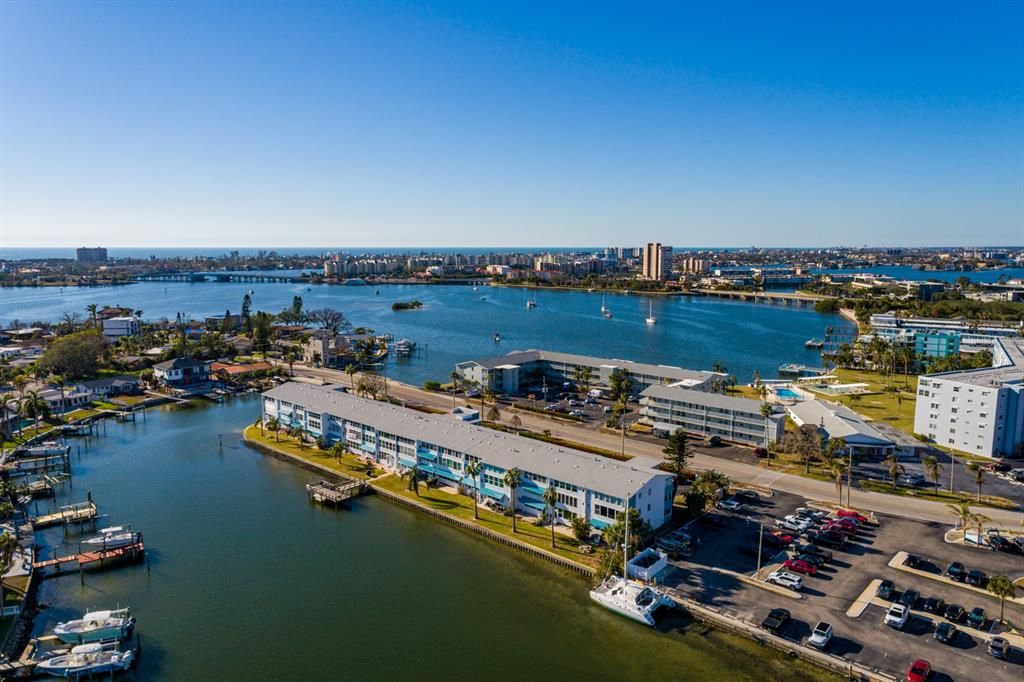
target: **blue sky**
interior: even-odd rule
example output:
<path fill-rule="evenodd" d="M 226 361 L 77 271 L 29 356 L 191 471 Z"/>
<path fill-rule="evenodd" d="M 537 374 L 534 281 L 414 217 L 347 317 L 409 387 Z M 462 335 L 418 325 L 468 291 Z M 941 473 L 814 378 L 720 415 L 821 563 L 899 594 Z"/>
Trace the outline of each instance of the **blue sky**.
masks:
<path fill-rule="evenodd" d="M 1024 7 L 1022 3 L 772 3 L 643 4 L 486 2 L 240 3 L 0 2 L 0 246 L 153 246 L 586 245 L 654 240 L 685 246 L 1023 244 L 1024 227 Z"/>

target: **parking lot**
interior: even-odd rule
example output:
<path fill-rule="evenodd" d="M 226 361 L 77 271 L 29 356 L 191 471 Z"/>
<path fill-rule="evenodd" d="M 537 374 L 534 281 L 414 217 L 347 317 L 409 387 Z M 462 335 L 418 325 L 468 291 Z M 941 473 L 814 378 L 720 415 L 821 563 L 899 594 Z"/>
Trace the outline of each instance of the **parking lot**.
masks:
<path fill-rule="evenodd" d="M 1015 647 L 1007 661 L 998 660 L 987 653 L 987 633 L 958 623 L 959 634 L 947 645 L 933 638 L 934 628 L 945 618 L 922 611 L 923 601 L 932 596 L 968 610 L 981 606 L 988 614 L 985 628 L 998 635 L 999 599 L 938 578 L 951 561 L 961 561 L 968 569 L 979 568 L 990 576 L 1002 574 L 1014 578 L 1024 574 L 1024 556 L 946 543 L 943 538 L 950 526 L 882 516 L 877 526 L 867 523 L 812 576 L 804 575 L 799 599 L 749 583 L 738 575 L 752 576 L 757 568 L 757 544 L 762 525 L 767 534 L 781 518 L 807 504 L 799 497 L 777 493 L 754 501 L 744 500 L 739 510 L 715 510 L 685 528 L 696 541 L 692 557 L 675 560 L 665 583 L 727 614 L 758 625 L 772 608 L 789 609 L 792 619 L 780 634 L 789 640 L 805 643 L 819 619 L 831 623 L 835 633 L 828 652 L 901 677 L 913 659 L 926 658 L 933 666 L 932 680 L 1019 679 L 1024 673 L 1024 650 Z M 899 599 L 908 588 L 920 592 L 905 629 L 898 631 L 882 623 L 889 602 L 875 597 L 873 581 L 888 579 L 896 585 L 891 599 Z M 921 575 L 890 565 L 899 552 L 909 552 L 922 558 Z M 762 576 L 788 556 L 782 546 L 764 550 Z M 1024 623 L 1024 607 L 1007 601 L 1006 620 Z M 867 605 L 853 608 L 860 597 Z"/>

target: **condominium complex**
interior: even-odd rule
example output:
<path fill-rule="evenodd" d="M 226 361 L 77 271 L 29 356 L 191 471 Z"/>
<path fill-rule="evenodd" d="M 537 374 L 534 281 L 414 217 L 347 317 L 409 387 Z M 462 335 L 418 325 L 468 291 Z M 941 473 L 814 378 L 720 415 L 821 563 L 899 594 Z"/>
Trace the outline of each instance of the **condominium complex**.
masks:
<path fill-rule="evenodd" d="M 505 472 L 515 468 L 521 472 L 521 486 L 515 490 L 516 509 L 533 517 L 545 512 L 544 493 L 550 487 L 557 489 L 556 517 L 562 524 L 579 517 L 588 519 L 595 528 L 606 528 L 625 507 L 625 499 L 656 529 L 671 518 L 675 483 L 672 474 L 482 427 L 449 417 L 427 414 L 387 403 L 360 398 L 346 392 L 343 387 L 321 386 L 290 382 L 263 393 L 262 418 L 265 424 L 274 418 L 285 427 L 302 428 L 329 444 L 342 442 L 349 451 L 392 472 L 405 472 L 415 466 L 424 474 L 437 477 L 440 483 L 509 505 L 513 491 L 504 483 Z M 465 473 L 468 463 L 479 463 L 482 471 L 476 481 Z"/>
<path fill-rule="evenodd" d="M 83 263 L 104 262 L 108 261 L 107 249 L 102 247 L 91 248 L 81 247 L 76 250 L 76 260 Z"/>
<path fill-rule="evenodd" d="M 548 386 L 554 389 L 566 382 L 576 382 L 577 367 L 589 370 L 589 387 L 608 387 L 612 372 L 619 368 L 629 373 L 635 392 L 652 385 L 677 384 L 687 388 L 706 390 L 713 379 L 726 377 L 714 372 L 684 369 L 679 367 L 641 363 L 626 360 L 598 358 L 574 354 L 543 350 L 513 351 L 507 355 L 462 362 L 456 365 L 456 371 L 462 378 L 499 393 L 515 394 Z"/>
<path fill-rule="evenodd" d="M 901 343 L 913 342 L 916 346 L 923 344 L 923 354 L 933 357 L 943 357 L 942 353 L 953 355 L 963 352 L 976 352 L 982 350 L 991 350 L 996 337 L 1014 337 L 1020 335 L 1022 328 L 1019 322 L 1015 324 L 990 321 L 977 323 L 960 319 L 950 319 L 911 317 L 902 318 L 891 312 L 874 314 L 870 318 L 872 332 L 884 338 Z"/>
<path fill-rule="evenodd" d="M 762 402 L 755 400 L 688 389 L 680 386 L 651 385 L 641 393 L 641 416 L 657 430 L 672 432 L 678 429 L 704 437 L 718 436 L 725 440 L 752 445 L 765 445 L 781 440 L 785 427 L 785 414 L 773 414 L 766 417 L 761 414 Z"/>
<path fill-rule="evenodd" d="M 663 246 L 659 243 L 647 243 L 644 248 L 643 252 L 642 275 L 644 279 L 663 281 L 670 278 L 672 270 L 672 246 Z"/>
<path fill-rule="evenodd" d="M 992 342 L 993 366 L 989 368 L 941 373 L 919 377 L 914 426 L 915 432 L 926 436 L 937 444 L 977 456 L 996 457 L 1012 457 L 1024 454 L 1024 350 L 1024 338 L 994 338 Z"/>

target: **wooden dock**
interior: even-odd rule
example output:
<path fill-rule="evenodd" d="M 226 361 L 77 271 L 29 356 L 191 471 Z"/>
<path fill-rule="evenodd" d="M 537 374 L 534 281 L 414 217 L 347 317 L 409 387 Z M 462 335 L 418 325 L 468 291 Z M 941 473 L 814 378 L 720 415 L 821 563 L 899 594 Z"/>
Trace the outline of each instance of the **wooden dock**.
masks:
<path fill-rule="evenodd" d="M 57 511 L 49 514 L 40 515 L 31 520 L 33 527 L 37 529 L 58 525 L 74 523 L 81 523 L 94 520 L 98 514 L 97 505 L 90 499 L 84 502 L 63 506 Z"/>
<path fill-rule="evenodd" d="M 364 482 L 354 480 L 337 483 L 325 480 L 307 484 L 306 488 L 311 499 L 322 504 L 339 505 L 362 493 L 364 489 Z"/>
<path fill-rule="evenodd" d="M 141 532 L 136 534 L 137 540 L 133 544 L 111 549 L 105 549 L 94 551 L 82 551 L 62 556 L 56 556 L 51 559 L 34 562 L 33 569 L 39 572 L 40 577 L 52 577 L 102 565 L 123 560 L 137 560 L 143 558 L 145 550 Z"/>

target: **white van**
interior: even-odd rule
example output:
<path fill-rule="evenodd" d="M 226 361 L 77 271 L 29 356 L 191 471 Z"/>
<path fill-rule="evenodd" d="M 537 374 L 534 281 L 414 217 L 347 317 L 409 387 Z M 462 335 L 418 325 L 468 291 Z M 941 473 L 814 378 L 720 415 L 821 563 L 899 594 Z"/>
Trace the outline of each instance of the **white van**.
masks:
<path fill-rule="evenodd" d="M 588 396 L 591 398 L 598 399 L 602 398 L 603 392 L 599 389 L 590 389 L 588 392 Z"/>

